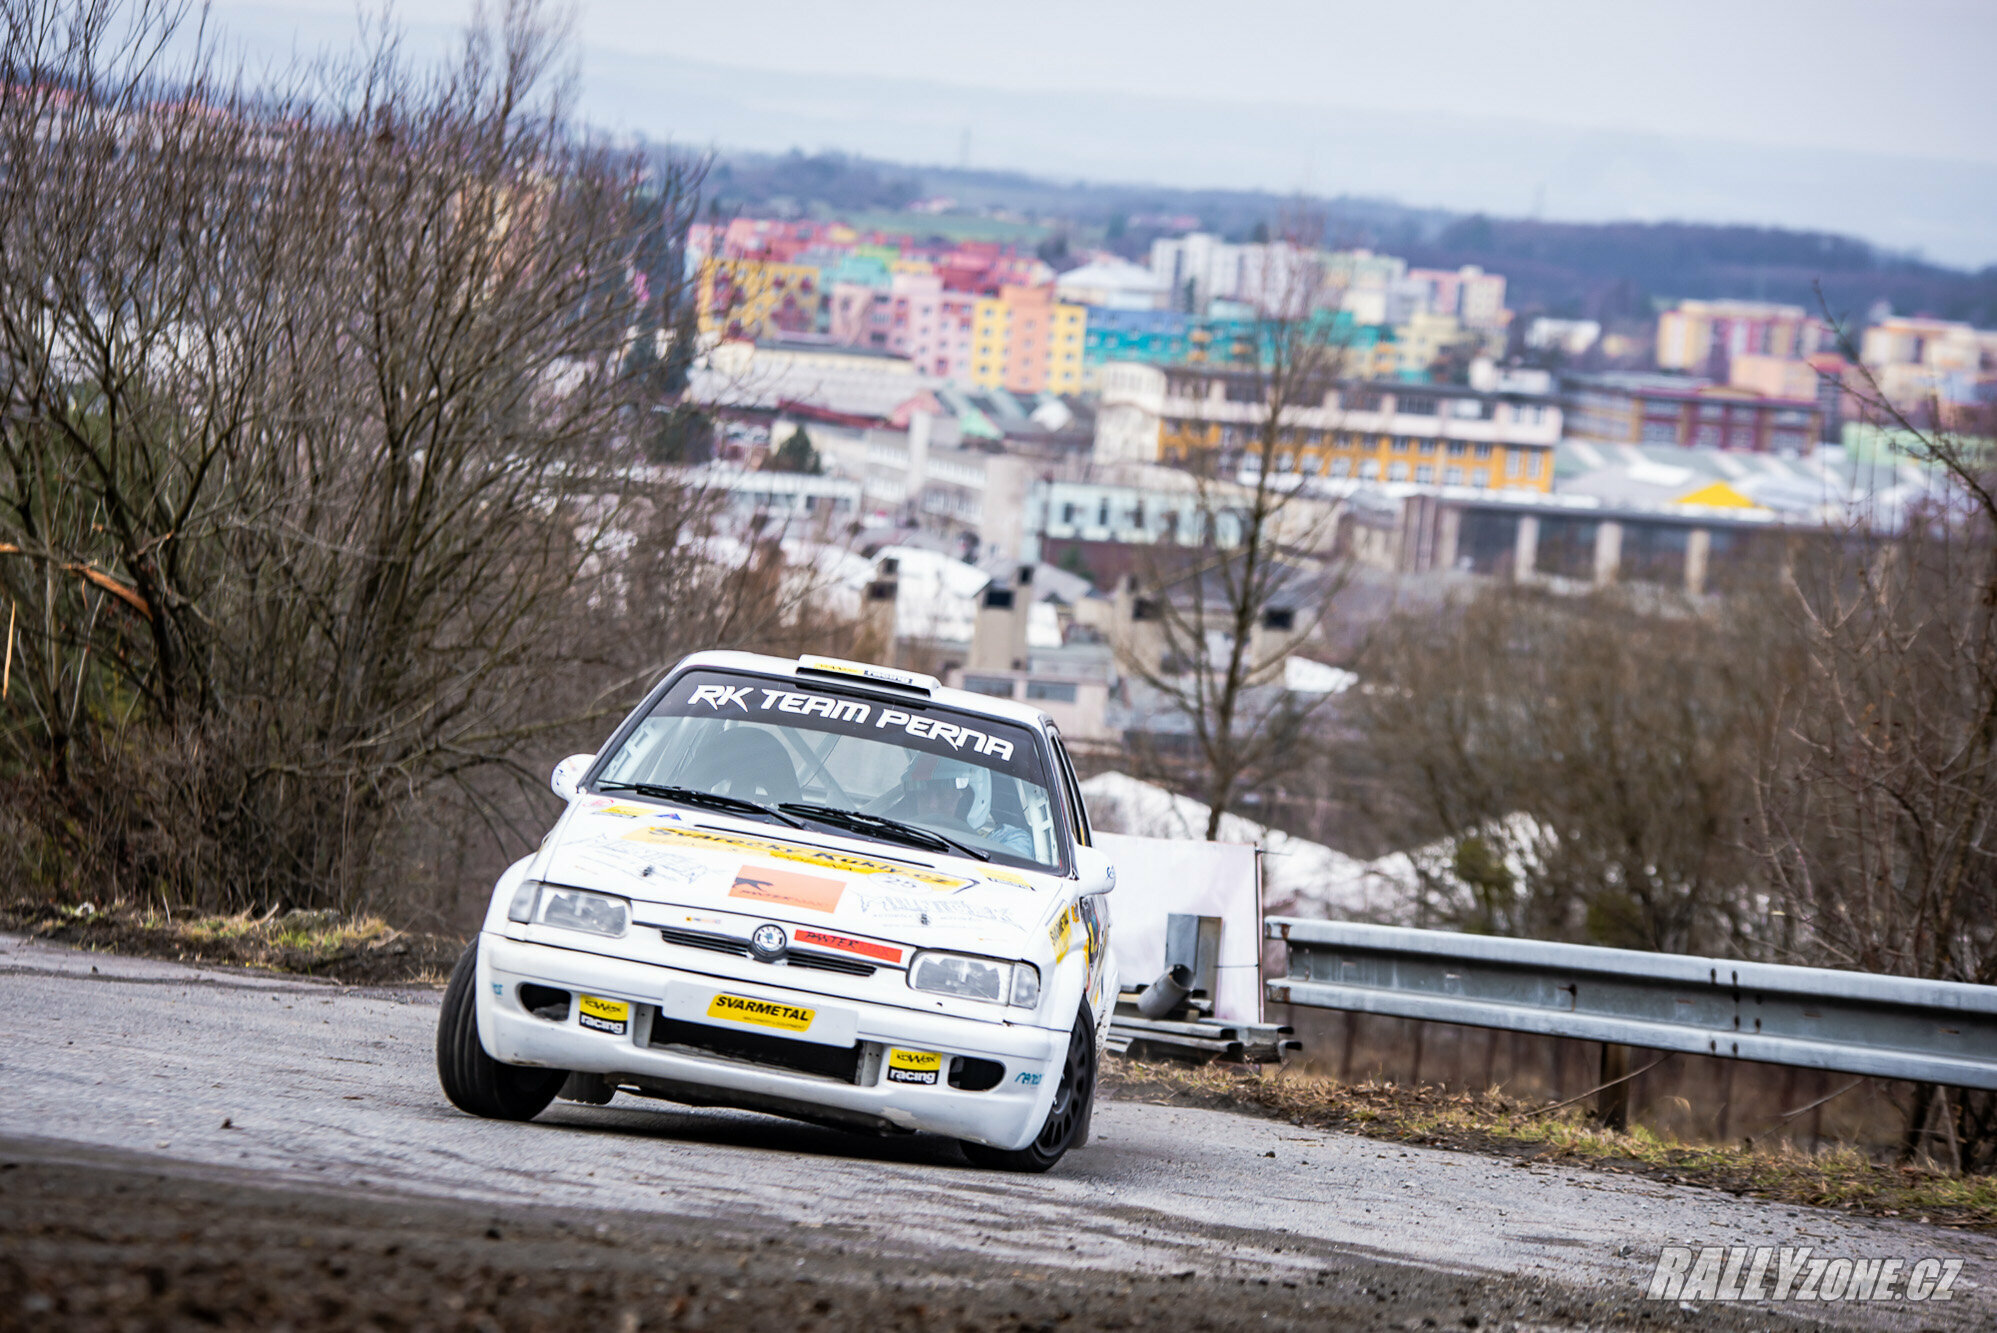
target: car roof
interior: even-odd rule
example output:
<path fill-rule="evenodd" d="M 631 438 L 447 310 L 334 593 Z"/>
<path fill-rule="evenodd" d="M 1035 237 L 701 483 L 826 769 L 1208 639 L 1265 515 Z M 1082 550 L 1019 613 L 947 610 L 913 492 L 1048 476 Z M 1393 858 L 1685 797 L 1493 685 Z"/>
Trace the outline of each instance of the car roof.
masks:
<path fill-rule="evenodd" d="M 906 688 L 854 676 L 801 672 L 802 660 L 729 650 L 710 650 L 690 654 L 674 667 L 674 672 L 695 667 L 719 668 L 798 680 L 807 684 L 834 683 L 884 699 L 924 700 L 974 714 L 984 715 L 1047 731 L 1052 729 L 1052 720 L 1044 711 L 1015 701 L 947 687 L 928 689 Z"/>

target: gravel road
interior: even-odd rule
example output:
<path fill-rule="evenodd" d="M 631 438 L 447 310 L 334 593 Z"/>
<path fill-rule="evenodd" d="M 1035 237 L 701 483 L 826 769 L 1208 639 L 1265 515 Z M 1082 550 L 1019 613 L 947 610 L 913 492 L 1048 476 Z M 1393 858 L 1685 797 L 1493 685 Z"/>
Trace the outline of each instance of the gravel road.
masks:
<path fill-rule="evenodd" d="M 530 1126 L 477 1122 L 447 1106 L 433 1076 L 434 992 L 348 989 L 302 980 L 79 952 L 0 935 L 0 988 L 11 1029 L 0 1041 L 0 1157 L 26 1171 L 0 1176 L 0 1219 L 27 1237 L 61 1229 L 34 1200 L 82 1199 L 112 1178 L 153 1182 L 138 1194 L 185 1201 L 203 1190 L 237 1191 L 248 1215 L 291 1196 L 351 1210 L 413 1199 L 527 1227 L 609 1215 L 635 1237 L 784 1237 L 784 1253 L 847 1285 L 816 1317 L 829 1328 L 881 1321 L 859 1268 L 957 1284 L 968 1326 L 981 1326 L 999 1278 L 1070 1292 L 1070 1314 L 1107 1283 L 1131 1302 L 1163 1298 L 1192 1327 L 1336 1324 L 1767 1327 L 1827 1320 L 1850 1327 L 1987 1328 L 1997 1323 L 1997 1242 L 1971 1233 L 1736 1198 L 1710 1190 L 1398 1146 L 1219 1112 L 1110 1101 L 1098 1107 L 1095 1142 L 1043 1178 L 971 1170 L 950 1143 L 925 1137 L 871 1139 L 763 1117 L 620 1099 L 605 1109 L 558 1104 Z M 1963 1258 L 1950 1304 L 1676 1308 L 1640 1299 L 1661 1245 L 1810 1245 L 1819 1255 Z M 12 1281 L 58 1324 L 31 1264 Z M 640 1309 L 619 1315 L 617 1327 L 671 1326 Z M 1090 1306 L 1085 1327 L 1136 1317 Z"/>

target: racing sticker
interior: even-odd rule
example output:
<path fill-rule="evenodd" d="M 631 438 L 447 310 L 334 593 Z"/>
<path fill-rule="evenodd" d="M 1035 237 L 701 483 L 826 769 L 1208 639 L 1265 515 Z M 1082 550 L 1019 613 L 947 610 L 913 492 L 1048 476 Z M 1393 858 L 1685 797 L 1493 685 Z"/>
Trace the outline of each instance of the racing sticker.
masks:
<path fill-rule="evenodd" d="M 940 1053 L 891 1048 L 888 1054 L 887 1078 L 890 1082 L 907 1084 L 932 1085 L 938 1084 L 943 1058 Z"/>
<path fill-rule="evenodd" d="M 820 947 L 877 959 L 897 965 L 902 961 L 903 951 L 897 947 L 800 927 L 792 933 L 792 944 Z"/>
<path fill-rule="evenodd" d="M 625 1002 L 582 994 L 578 995 L 578 1022 L 584 1028 L 616 1035 L 624 1035 L 628 1030 L 630 1006 Z"/>
<path fill-rule="evenodd" d="M 691 714 L 694 705 L 703 705 L 717 713 L 732 709 L 745 713 L 775 711 L 803 718 L 818 717 L 830 723 L 846 724 L 864 735 L 866 730 L 898 729 L 909 737 L 949 746 L 952 751 L 968 750 L 1003 763 L 1014 759 L 1015 747 L 1012 741 L 968 725 L 948 722 L 942 717 L 885 706 L 879 708 L 853 699 L 779 689 L 704 683 L 693 689 L 686 705 Z"/>
<path fill-rule="evenodd" d="M 791 1031 L 803 1032 L 809 1028 L 815 1014 L 815 1010 L 722 993 L 715 996 L 706 1011 L 708 1017 Z"/>
<path fill-rule="evenodd" d="M 730 897 L 747 899 L 763 903 L 797 907 L 829 913 L 835 911 L 846 886 L 845 881 L 807 875 L 783 869 L 745 865 L 738 870 L 729 892 Z"/>
<path fill-rule="evenodd" d="M 855 874 L 903 876 L 930 888 L 953 890 L 970 886 L 977 881 L 943 874 L 908 865 L 878 860 L 854 854 L 704 829 L 647 827 L 623 835 L 623 840 L 663 845 L 690 844 L 724 847 L 777 859 Z"/>
<path fill-rule="evenodd" d="M 1051 924 L 1049 930 L 1049 936 L 1057 964 L 1065 959 L 1070 947 L 1070 928 L 1073 909 L 1069 907 L 1062 910 Z"/>

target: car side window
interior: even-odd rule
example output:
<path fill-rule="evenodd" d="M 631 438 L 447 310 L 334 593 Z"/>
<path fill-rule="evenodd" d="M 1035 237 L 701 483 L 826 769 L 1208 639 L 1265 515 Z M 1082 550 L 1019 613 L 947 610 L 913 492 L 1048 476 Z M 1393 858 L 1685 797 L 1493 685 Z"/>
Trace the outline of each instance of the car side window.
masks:
<path fill-rule="evenodd" d="M 1071 829 L 1079 845 L 1092 846 L 1092 833 L 1071 762 L 1058 733 L 1049 729 L 1066 801 L 1071 813 Z"/>

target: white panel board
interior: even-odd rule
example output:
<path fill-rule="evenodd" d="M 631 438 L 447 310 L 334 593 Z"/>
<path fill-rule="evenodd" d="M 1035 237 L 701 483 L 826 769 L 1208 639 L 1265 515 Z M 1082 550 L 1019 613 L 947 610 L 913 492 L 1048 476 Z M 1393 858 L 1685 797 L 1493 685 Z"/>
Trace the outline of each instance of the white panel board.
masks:
<path fill-rule="evenodd" d="M 1111 944 L 1123 985 L 1143 987 L 1164 971 L 1167 917 L 1175 913 L 1222 918 L 1214 1017 L 1237 1022 L 1261 1022 L 1262 987 L 1260 983 L 1261 911 L 1257 849 L 1251 845 L 1148 837 L 1098 832 L 1094 840 L 1117 868 L 1117 888 L 1111 896 Z"/>

